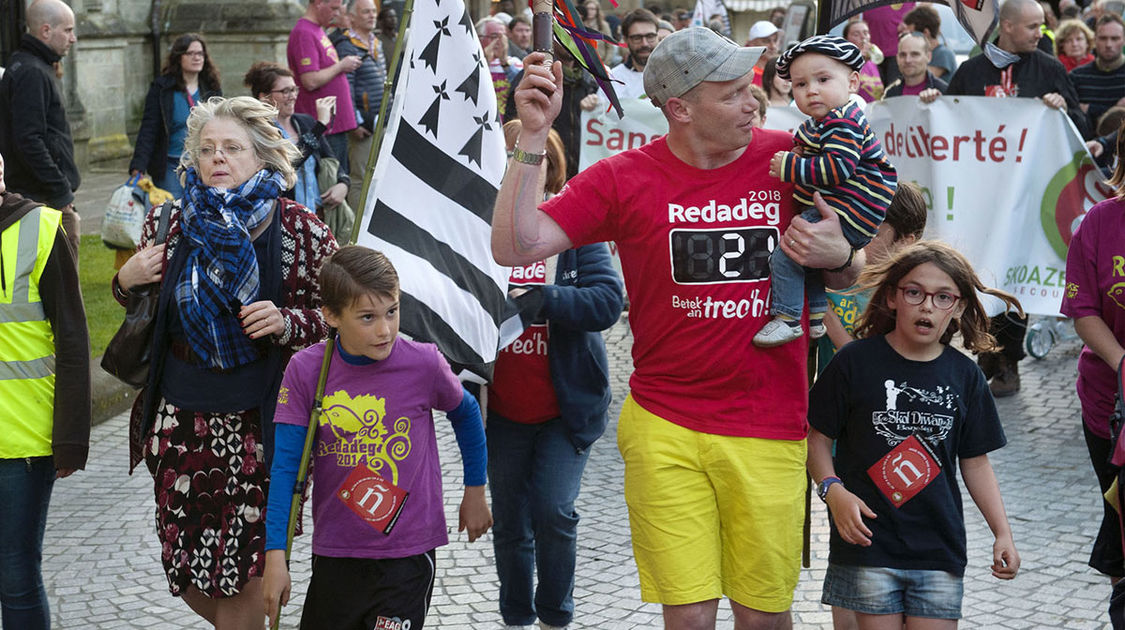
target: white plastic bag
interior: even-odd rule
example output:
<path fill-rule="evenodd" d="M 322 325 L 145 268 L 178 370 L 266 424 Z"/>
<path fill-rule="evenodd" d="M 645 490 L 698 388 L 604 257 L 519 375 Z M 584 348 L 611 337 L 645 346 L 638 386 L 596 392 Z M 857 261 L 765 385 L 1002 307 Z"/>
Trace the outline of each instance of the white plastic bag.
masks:
<path fill-rule="evenodd" d="M 106 209 L 101 226 L 101 238 L 106 245 L 116 248 L 134 250 L 139 242 L 144 220 L 148 207 L 148 195 L 136 185 L 140 176 L 138 175 L 129 179 L 126 183 L 115 190 L 111 197 Z"/>

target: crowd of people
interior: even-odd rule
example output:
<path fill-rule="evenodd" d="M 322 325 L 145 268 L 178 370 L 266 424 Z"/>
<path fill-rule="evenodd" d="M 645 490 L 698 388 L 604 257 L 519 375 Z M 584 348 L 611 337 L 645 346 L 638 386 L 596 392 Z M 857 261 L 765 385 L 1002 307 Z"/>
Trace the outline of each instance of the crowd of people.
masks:
<path fill-rule="evenodd" d="M 433 410 L 447 414 L 465 468 L 458 526 L 472 542 L 492 529 L 502 623 L 511 628 L 578 626 L 573 593 L 579 516 L 575 508 L 589 449 L 610 423 L 609 367 L 602 334 L 629 308 L 634 369 L 616 430 L 642 599 L 660 604 L 669 630 L 714 628 L 720 598 L 728 598 L 739 630 L 790 628 L 810 478 L 831 516 L 830 558 L 822 593 L 838 628 L 955 627 L 960 616 L 967 545 L 957 470 L 995 537 L 991 571 L 999 579 L 1014 579 L 1021 561 L 988 454 L 1006 444 L 993 399 L 1017 393 L 1027 318 L 1015 297 L 984 285 L 961 252 L 922 237 L 926 207 L 917 186 L 902 181 L 863 115 L 864 102 L 907 96 L 928 103 L 944 95 L 1034 98 L 1068 116 L 1110 178 L 1117 197 L 1093 207 L 1071 242 L 1063 307 L 1084 342 L 1078 385 L 1085 437 L 1102 493 L 1112 484 L 1109 418 L 1125 344 L 1125 320 L 1107 295 L 1119 282 L 1125 110 L 1125 21 L 1103 0 L 1083 9 L 1071 1 L 1004 0 L 994 40 L 960 64 L 944 38 L 940 14 L 926 2 L 885 5 L 850 18 L 835 34 L 785 42 L 785 7 L 752 24 L 738 44 L 719 15 L 694 28 L 688 8 L 639 8 L 616 16 L 593 0 L 578 5 L 584 27 L 606 35 L 594 44 L 622 99 L 647 99 L 668 120 L 668 135 L 578 171 L 582 113 L 608 105 L 569 50 L 556 45 L 554 66 L 532 51 L 530 9 L 502 0 L 474 25 L 504 124 L 509 160 L 492 218 L 492 256 L 512 269 L 508 295 L 533 323 L 500 355 L 487 388 L 463 387 L 435 346 L 399 337 L 400 277 L 386 255 L 348 243 L 396 44 L 397 13 L 370 0 L 310 0 L 288 39 L 286 59 L 254 62 L 241 80 L 251 95 L 227 98 L 203 34 L 175 37 L 146 97 L 129 170 L 173 194 L 145 218 L 139 245 L 106 288 L 122 306 L 142 287 L 156 287 L 150 371 L 130 413 L 130 470 L 143 460 L 153 480 L 156 531 L 169 590 L 214 628 L 259 628 L 278 617 L 292 594 L 285 533 L 306 432 L 313 431 L 313 569 L 300 627 L 423 627 L 433 591 L 437 548 L 447 543 Z M 52 482 L 85 467 L 90 427 L 89 342 L 77 274 L 79 219 L 73 201 L 80 179 L 55 67 L 76 41 L 74 13 L 62 0 L 34 0 L 27 9 L 28 29 L 0 81 L 0 453 L 0 504 L 18 506 L 19 519 L 0 519 L 0 607 L 4 628 L 47 628 L 51 620 L 39 564 Z M 1118 515 L 1108 504 L 1089 564 L 1116 581 L 1125 574 Z M 770 109 L 785 106 L 809 117 L 795 134 L 762 129 Z M 746 193 L 771 202 L 740 218 L 710 219 L 684 209 L 746 206 Z M 943 477 L 891 478 L 897 455 L 946 471 Z M 809 391 L 809 340 L 823 337 L 821 374 Z M 998 297 L 1006 312 L 988 319 L 977 294 Z M 614 270 L 605 240 L 617 243 L 625 283 Z M 950 345 L 954 333 L 978 364 Z"/>

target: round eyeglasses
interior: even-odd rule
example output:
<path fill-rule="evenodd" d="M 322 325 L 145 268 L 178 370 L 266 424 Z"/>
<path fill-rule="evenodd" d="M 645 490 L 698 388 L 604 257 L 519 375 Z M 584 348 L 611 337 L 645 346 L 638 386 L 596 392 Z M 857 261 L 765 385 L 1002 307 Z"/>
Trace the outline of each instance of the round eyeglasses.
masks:
<path fill-rule="evenodd" d="M 927 292 L 918 287 L 912 286 L 899 286 L 898 289 L 902 294 L 905 302 L 910 305 L 919 305 L 923 303 L 927 297 L 930 297 L 934 306 L 939 309 L 944 310 L 950 310 L 962 296 L 943 291 L 935 292 Z"/>

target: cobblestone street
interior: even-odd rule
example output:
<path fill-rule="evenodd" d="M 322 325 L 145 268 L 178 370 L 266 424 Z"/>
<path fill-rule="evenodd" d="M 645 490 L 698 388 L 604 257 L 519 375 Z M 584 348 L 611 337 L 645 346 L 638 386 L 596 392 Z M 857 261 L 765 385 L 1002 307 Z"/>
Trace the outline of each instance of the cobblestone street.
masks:
<path fill-rule="evenodd" d="M 1078 342 L 1071 341 L 1054 349 L 1045 360 L 1024 359 L 1022 393 L 998 402 L 1009 445 L 992 456 L 1023 562 L 1019 577 L 1003 584 L 989 576 L 992 537 L 967 493 L 963 493 L 969 534 L 969 567 L 966 574 L 963 628 L 1109 628 L 1104 622 L 1109 583 L 1085 565 L 1100 515 L 1100 501 L 1083 440 L 1074 382 Z M 132 477 L 127 476 L 127 421 L 119 416 L 94 428 L 89 468 L 56 484 L 45 543 L 44 569 L 56 628 L 144 628 L 150 630 L 205 627 L 182 602 L 168 594 L 154 531 L 152 481 L 142 465 Z M 593 447 L 580 498 L 579 568 L 576 580 L 576 617 L 572 628 L 620 629 L 661 627 L 659 606 L 641 603 L 622 490 L 622 463 L 615 445 L 615 417 L 628 387 L 630 338 L 623 323 L 607 332 L 615 384 L 610 429 Z M 426 628 L 500 628 L 496 602 L 497 585 L 490 536 L 469 545 L 455 530 L 461 473 L 452 431 L 442 419 L 438 424 L 445 472 L 448 522 L 453 523 L 450 545 L 438 550 L 438 579 Z M 813 499 L 812 567 L 803 571 L 792 609 L 796 628 L 831 628 L 829 612 L 818 602 L 828 549 L 828 528 L 822 504 Z M 282 627 L 295 629 L 309 573 L 308 535 L 297 542 L 293 555 L 294 599 L 285 610 Z M 726 604 L 720 606 L 720 628 L 733 628 Z"/>

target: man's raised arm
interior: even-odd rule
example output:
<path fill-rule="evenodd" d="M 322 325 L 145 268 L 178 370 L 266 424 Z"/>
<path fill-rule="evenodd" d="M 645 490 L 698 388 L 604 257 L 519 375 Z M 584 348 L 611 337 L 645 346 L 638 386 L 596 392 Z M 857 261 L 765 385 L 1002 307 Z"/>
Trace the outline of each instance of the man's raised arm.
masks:
<path fill-rule="evenodd" d="M 509 162 L 496 202 L 493 218 L 491 246 L 494 258 L 499 264 L 508 266 L 523 265 L 538 261 L 570 248 L 573 244 L 560 226 L 548 215 L 537 208 L 543 199 L 545 168 L 512 158 Z M 560 111 L 563 91 L 561 63 L 556 62 L 549 68 L 542 65 L 544 57 L 542 53 L 531 53 L 525 59 L 524 78 L 516 89 L 515 101 L 523 129 L 515 147 L 531 157 L 544 154 L 551 124 Z"/>

